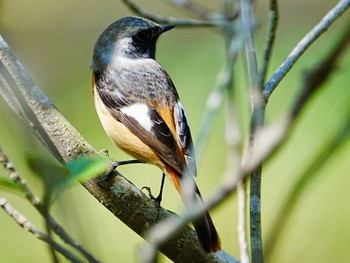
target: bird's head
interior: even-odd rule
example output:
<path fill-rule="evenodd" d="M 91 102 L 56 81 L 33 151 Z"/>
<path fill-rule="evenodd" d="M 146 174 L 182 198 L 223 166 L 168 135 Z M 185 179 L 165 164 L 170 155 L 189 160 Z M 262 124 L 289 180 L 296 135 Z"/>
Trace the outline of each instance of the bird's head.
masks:
<path fill-rule="evenodd" d="M 93 57 L 91 67 L 94 70 L 100 67 L 107 67 L 113 64 L 116 60 L 125 58 L 130 59 L 155 59 L 156 43 L 159 35 L 173 28 L 173 25 L 168 25 L 162 26 L 144 18 L 136 17 L 125 17 L 118 20 L 109 26 L 100 36 L 95 44 Z"/>

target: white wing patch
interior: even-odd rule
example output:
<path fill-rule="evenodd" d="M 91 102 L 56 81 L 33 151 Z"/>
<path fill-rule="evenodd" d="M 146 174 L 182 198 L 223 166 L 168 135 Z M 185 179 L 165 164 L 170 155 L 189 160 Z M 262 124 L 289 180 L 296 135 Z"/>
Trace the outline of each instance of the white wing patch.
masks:
<path fill-rule="evenodd" d="M 120 109 L 122 113 L 131 117 L 137 121 L 143 128 L 150 132 L 153 126 L 153 123 L 150 117 L 149 112 L 148 106 L 144 104 L 138 103 L 132 105 L 123 107 Z"/>

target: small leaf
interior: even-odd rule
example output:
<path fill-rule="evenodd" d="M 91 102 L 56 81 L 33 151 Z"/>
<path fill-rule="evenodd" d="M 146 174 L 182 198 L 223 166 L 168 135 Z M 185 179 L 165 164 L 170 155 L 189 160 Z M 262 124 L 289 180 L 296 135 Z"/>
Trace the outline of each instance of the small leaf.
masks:
<path fill-rule="evenodd" d="M 28 163 L 30 167 L 39 178 L 44 182 L 45 186 L 44 200 L 46 200 L 45 204 L 49 207 L 53 201 L 57 196 L 60 192 L 73 185 L 80 181 L 84 181 L 98 175 L 109 167 L 110 163 L 109 158 L 97 157 L 80 157 L 64 165 L 54 163 L 44 159 L 36 157 L 28 157 Z"/>
<path fill-rule="evenodd" d="M 45 186 L 49 188 L 52 192 L 61 185 L 61 182 L 65 181 L 69 176 L 69 171 L 63 166 L 59 164 L 54 163 L 45 159 L 38 157 L 29 156 L 27 160 L 30 167 L 35 174 L 44 182 Z"/>
<path fill-rule="evenodd" d="M 108 168 L 110 164 L 110 162 L 108 158 L 98 156 L 94 157 L 86 156 L 84 157 L 80 157 L 70 162 L 65 164 L 65 167 L 69 170 L 70 174 L 69 179 L 65 181 L 65 186 L 69 186 L 75 182 L 80 181 L 80 182 L 85 181 L 100 174 L 100 173 Z"/>
<path fill-rule="evenodd" d="M 18 193 L 23 193 L 21 186 L 8 178 L 4 177 L 0 177 L 0 188 L 4 189 L 5 190 L 14 191 Z"/>

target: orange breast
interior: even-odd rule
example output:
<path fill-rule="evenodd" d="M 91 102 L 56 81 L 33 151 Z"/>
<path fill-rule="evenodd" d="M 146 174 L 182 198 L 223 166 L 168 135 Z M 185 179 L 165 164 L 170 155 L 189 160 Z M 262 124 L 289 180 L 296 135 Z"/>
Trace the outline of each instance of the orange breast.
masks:
<path fill-rule="evenodd" d="M 113 117 L 108 110 L 104 105 L 101 99 L 98 94 L 98 92 L 94 91 L 94 101 L 97 113 L 99 117 L 103 127 L 107 134 L 116 145 L 121 149 L 137 159 L 141 161 L 157 165 L 159 167 L 160 167 L 165 173 L 166 169 L 163 163 L 156 154 L 152 151 L 150 147 L 143 142 L 136 136 L 131 132 L 120 122 L 113 118 Z"/>

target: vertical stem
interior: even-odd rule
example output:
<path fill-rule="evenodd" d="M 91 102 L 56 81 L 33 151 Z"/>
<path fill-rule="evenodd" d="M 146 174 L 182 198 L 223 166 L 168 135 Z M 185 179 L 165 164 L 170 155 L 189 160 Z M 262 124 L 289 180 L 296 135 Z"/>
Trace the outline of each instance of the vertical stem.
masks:
<path fill-rule="evenodd" d="M 250 193 L 250 225 L 251 247 L 251 252 L 252 262 L 256 263 L 257 262 L 264 262 L 263 257 L 262 237 L 261 228 L 261 168 L 261 164 L 259 168 L 251 174 Z"/>
<path fill-rule="evenodd" d="M 233 82 L 234 72 L 233 63 L 236 57 L 231 55 L 235 49 L 232 49 L 234 38 L 238 37 L 234 33 L 234 25 L 232 23 L 226 25 L 224 32 L 226 43 L 226 51 L 227 63 L 229 71 L 228 92 L 228 105 L 226 114 L 227 118 L 226 123 L 226 143 L 228 147 L 227 162 L 227 169 L 229 176 L 234 176 L 238 173 L 236 169 L 240 166 L 241 160 L 238 149 L 242 149 L 241 140 L 241 136 L 236 113 L 234 100 L 235 96 L 234 91 L 234 80 Z M 247 219 L 246 216 L 246 181 L 242 180 L 238 186 L 238 227 L 237 225 L 240 253 L 240 258 L 242 263 L 249 263 L 249 257 L 246 226 Z M 235 9 L 234 6 L 234 1 L 228 0 L 222 0 L 222 9 L 225 16 L 230 17 Z"/>
<path fill-rule="evenodd" d="M 59 261 L 55 251 L 55 249 L 53 246 L 52 230 L 50 224 L 50 217 L 49 210 L 51 197 L 51 191 L 49 190 L 48 189 L 44 195 L 43 201 L 44 213 L 43 215 L 45 220 L 45 224 L 47 237 L 50 242 L 48 242 L 49 250 L 51 257 L 53 263 L 58 263 Z"/>
<path fill-rule="evenodd" d="M 263 248 L 262 236 L 261 223 L 261 191 L 262 169 L 262 163 L 260 163 L 257 169 L 251 174 L 250 181 L 250 226 L 251 248 L 251 255 L 253 263 L 264 263 Z M 254 136 L 256 128 L 264 125 L 265 107 L 254 107 L 253 110 L 251 123 L 249 152 L 253 151 L 254 147 L 255 140 Z"/>
<path fill-rule="evenodd" d="M 238 168 L 241 164 L 241 156 L 240 154 L 242 146 L 241 141 L 241 132 L 239 127 L 239 123 L 236 112 L 234 102 L 234 91 L 233 87 L 228 90 L 228 104 L 226 116 L 226 143 L 228 147 L 227 162 L 226 167 L 227 165 L 228 176 L 233 177 L 239 173 Z M 241 263 L 249 263 L 249 256 L 247 236 L 247 223 L 246 190 L 246 180 L 242 180 L 237 186 L 238 198 L 238 227 L 237 225 L 239 245 Z"/>
<path fill-rule="evenodd" d="M 279 15 L 278 4 L 277 0 L 270 0 L 269 17 L 269 22 L 268 27 L 265 47 L 263 60 L 260 73 L 260 82 L 261 88 L 262 88 L 266 80 L 267 73 L 268 67 L 272 53 L 272 50 L 274 45 L 277 28 L 279 19 Z"/>
<path fill-rule="evenodd" d="M 238 233 L 240 249 L 240 257 L 241 263 L 249 263 L 250 261 L 249 257 L 248 246 L 246 230 L 246 221 L 247 223 L 246 216 L 246 180 L 242 180 L 239 184 L 237 188 L 238 198 L 238 209 L 239 213 L 238 222 Z"/>
<path fill-rule="evenodd" d="M 265 105 L 263 99 L 261 85 L 259 85 L 259 76 L 257 59 L 254 36 L 254 20 L 251 8 L 251 2 L 248 0 L 240 0 L 241 15 L 242 21 L 242 29 L 245 34 L 245 50 L 248 69 L 248 73 L 251 95 L 252 117 L 251 119 L 248 155 L 254 150 L 255 138 L 255 132 L 257 128 L 264 125 Z M 251 174 L 250 193 L 250 220 L 251 254 L 252 262 L 256 263 L 260 263 L 264 262 L 263 257 L 263 249 L 261 229 L 261 177 L 262 165 L 260 164 L 258 168 Z"/>

